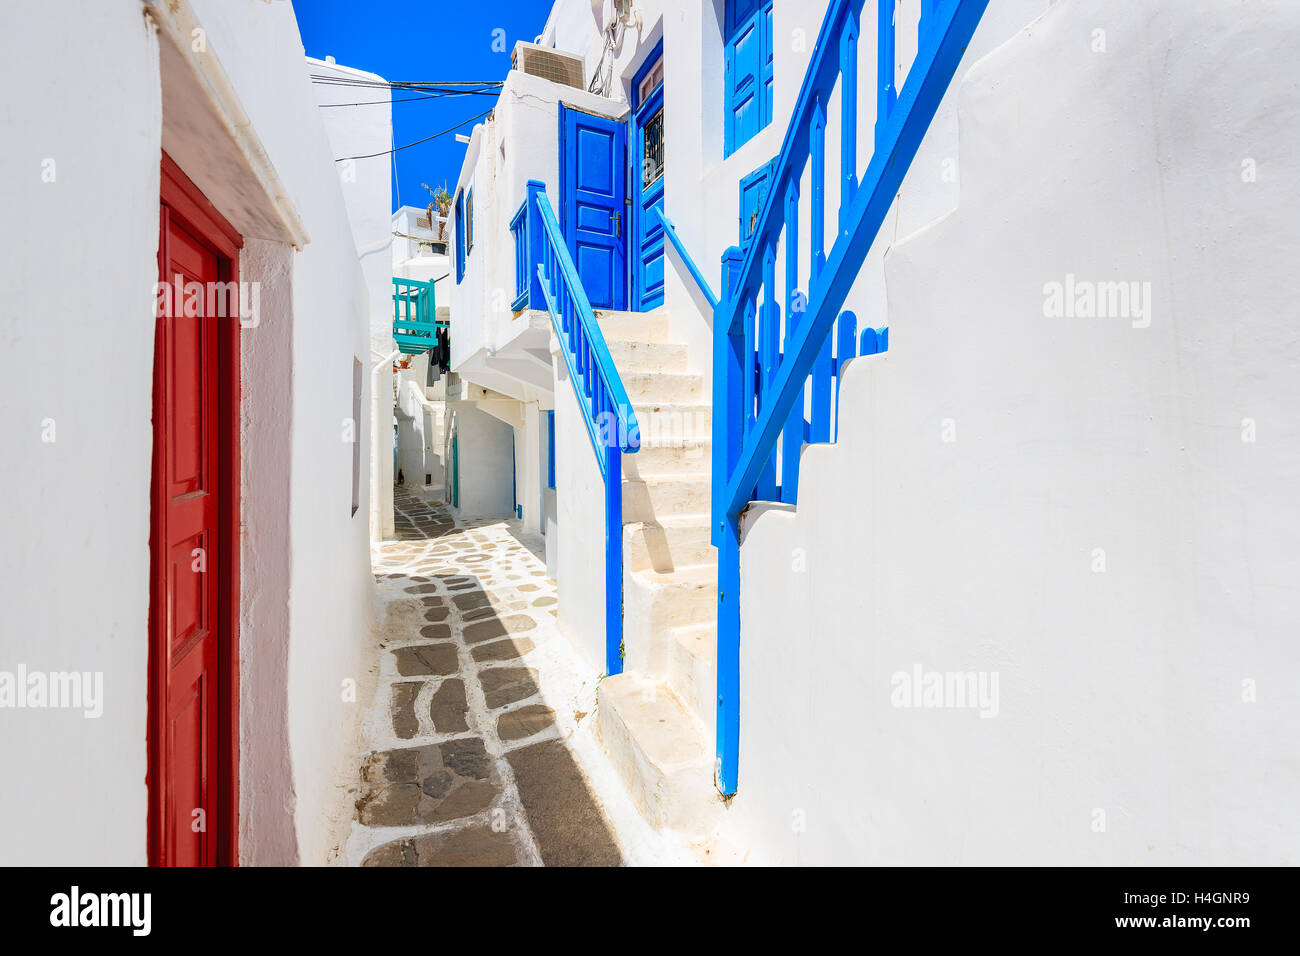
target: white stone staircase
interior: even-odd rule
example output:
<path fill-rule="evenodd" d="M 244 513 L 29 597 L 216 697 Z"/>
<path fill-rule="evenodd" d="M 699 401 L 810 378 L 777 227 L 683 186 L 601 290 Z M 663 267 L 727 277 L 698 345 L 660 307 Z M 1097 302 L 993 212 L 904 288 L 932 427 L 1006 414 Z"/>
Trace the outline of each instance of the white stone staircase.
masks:
<path fill-rule="evenodd" d="M 669 318 L 662 309 L 647 313 L 601 312 L 596 317 L 641 425 L 641 450 L 623 457 L 624 673 L 601 681 L 598 694 L 598 733 L 609 756 L 643 815 L 653 825 L 694 835 L 706 832 L 721 804 L 713 784 L 717 558 L 709 536 L 711 441 L 711 402 L 703 376 L 689 371 L 687 346 L 672 341 Z"/>

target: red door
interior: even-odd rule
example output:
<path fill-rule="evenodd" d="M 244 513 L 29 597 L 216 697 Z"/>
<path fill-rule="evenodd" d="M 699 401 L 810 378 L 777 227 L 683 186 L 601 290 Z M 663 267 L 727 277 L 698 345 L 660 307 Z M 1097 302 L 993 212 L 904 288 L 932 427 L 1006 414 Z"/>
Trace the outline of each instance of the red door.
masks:
<path fill-rule="evenodd" d="M 154 371 L 150 724 L 150 859 L 153 864 L 197 866 L 233 862 L 234 832 L 235 700 L 234 611 L 238 606 L 233 589 L 238 503 L 233 467 L 232 410 L 238 397 L 237 365 L 231 362 L 232 340 L 237 357 L 238 317 L 216 314 L 224 297 L 209 293 L 235 277 L 237 238 L 175 164 L 164 156 L 160 210 L 159 275 L 170 288 L 157 299 Z"/>

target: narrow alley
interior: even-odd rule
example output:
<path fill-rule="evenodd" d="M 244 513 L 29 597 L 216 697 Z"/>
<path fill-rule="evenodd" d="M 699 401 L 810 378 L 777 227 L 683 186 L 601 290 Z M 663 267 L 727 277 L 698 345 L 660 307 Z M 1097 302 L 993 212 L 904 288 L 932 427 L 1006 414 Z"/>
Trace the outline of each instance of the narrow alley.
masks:
<path fill-rule="evenodd" d="M 1064 911 L 1054 877 L 949 889 L 894 880 L 876 907 L 897 924 L 929 920 L 936 901 L 970 905 L 947 924 L 1019 926 L 1025 914 L 1081 925 L 1144 916 L 1150 890 L 1239 927 L 1240 877 L 1135 883 L 1119 868 L 1300 866 L 1300 694 L 1300 383 L 1300 123 L 1300 0 L 516 0 L 445 7 L 422 0 L 6 0 L 0 4 L 0 64 L 15 94 L 0 116 L 0 207 L 5 209 L 0 365 L 4 509 L 0 581 L 0 866 L 48 869 L 0 917 L 39 931 L 124 926 L 127 894 L 139 936 L 204 937 L 189 876 L 100 873 L 121 867 L 240 869 L 201 881 L 213 924 L 232 933 L 360 888 L 421 878 L 402 867 L 1088 867 L 1112 882 Z M 339 907 L 307 931 L 374 930 Z"/>
<path fill-rule="evenodd" d="M 541 537 L 523 535 L 514 519 L 456 519 L 440 504 L 398 487 L 394 492 L 397 538 L 375 545 L 374 560 L 385 622 L 375 654 L 378 682 L 362 728 L 368 749 L 359 768 L 355 821 L 343 862 L 364 866 L 602 866 L 673 861 L 674 850 L 637 817 L 592 735 L 597 680 L 555 628 L 556 590 L 539 555 Z"/>

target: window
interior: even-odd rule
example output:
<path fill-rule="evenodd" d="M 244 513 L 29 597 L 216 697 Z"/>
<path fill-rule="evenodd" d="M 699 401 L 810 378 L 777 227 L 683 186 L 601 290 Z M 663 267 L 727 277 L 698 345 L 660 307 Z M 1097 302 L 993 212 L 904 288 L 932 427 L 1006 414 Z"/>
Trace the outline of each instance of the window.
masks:
<path fill-rule="evenodd" d="M 472 250 L 474 222 L 473 209 L 473 191 L 472 187 L 467 193 L 465 205 L 465 229 L 466 243 L 465 254 L 467 259 Z"/>
<path fill-rule="evenodd" d="M 637 104 L 643 103 L 663 81 L 663 61 L 661 55 L 640 80 L 638 84 Z"/>
<path fill-rule="evenodd" d="M 645 123 L 643 131 L 643 188 L 650 186 L 664 174 L 664 113 L 662 107 Z"/>
<path fill-rule="evenodd" d="M 463 194 L 458 191 L 454 205 L 455 254 L 456 281 L 458 285 L 462 281 L 464 274 L 466 253 L 464 227 L 464 207 Z"/>
<path fill-rule="evenodd" d="M 773 0 L 725 0 L 724 45 L 725 76 L 724 131 L 724 156 L 729 156 L 771 122 L 773 65 L 772 20 Z"/>

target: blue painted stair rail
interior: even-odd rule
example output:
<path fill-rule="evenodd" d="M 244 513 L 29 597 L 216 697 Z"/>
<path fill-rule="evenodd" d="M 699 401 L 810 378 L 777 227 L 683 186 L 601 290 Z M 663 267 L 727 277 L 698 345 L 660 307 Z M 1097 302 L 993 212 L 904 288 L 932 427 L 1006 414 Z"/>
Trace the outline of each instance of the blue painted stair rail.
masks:
<path fill-rule="evenodd" d="M 719 303 L 718 297 L 713 291 L 679 236 L 673 223 L 657 206 L 653 211 L 658 218 L 668 239 L 681 258 L 688 272 L 711 308 L 716 309 Z"/>
<path fill-rule="evenodd" d="M 714 362 L 712 502 L 712 539 L 719 552 L 717 651 L 717 788 L 725 795 L 737 792 L 739 747 L 740 515 L 751 500 L 776 497 L 793 504 L 797 491 L 799 454 L 804 440 L 826 440 L 829 431 L 825 369 L 838 371 L 852 350 L 857 318 L 840 311 L 984 11 L 989 0 L 923 0 L 918 32 L 918 52 L 901 90 L 894 84 L 895 0 L 878 0 L 877 104 L 873 154 L 859 180 L 857 156 L 858 44 L 863 0 L 830 0 L 752 236 L 745 252 L 734 246 L 722 255 L 723 297 L 714 311 Z M 836 83 L 840 84 L 841 175 L 837 233 L 829 251 L 825 248 L 826 110 Z M 800 202 L 808 203 L 810 277 L 800 278 Z M 785 302 L 775 301 L 777 252 L 785 235 Z M 862 352 L 882 351 L 887 342 L 885 331 L 863 330 Z M 813 423 L 804 421 L 805 383 L 813 373 Z M 808 196 L 800 196 L 800 182 L 807 164 L 812 163 Z M 828 351 L 838 321 L 838 358 Z M 782 475 L 779 487 L 774 483 L 778 461 Z"/>
<path fill-rule="evenodd" d="M 541 236 L 541 260 L 537 265 L 540 292 L 544 298 L 604 481 L 605 508 L 606 673 L 611 676 L 623 672 L 622 453 L 635 453 L 640 447 L 639 427 L 632 405 L 608 349 L 553 210 L 544 190 L 530 190 L 530 201 L 535 205 Z"/>

